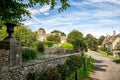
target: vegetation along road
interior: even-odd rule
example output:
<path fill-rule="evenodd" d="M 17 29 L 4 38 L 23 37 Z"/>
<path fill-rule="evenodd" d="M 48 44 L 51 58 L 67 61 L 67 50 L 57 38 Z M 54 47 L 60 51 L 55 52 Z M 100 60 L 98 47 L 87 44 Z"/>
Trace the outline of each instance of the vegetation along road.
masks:
<path fill-rule="evenodd" d="M 91 76 L 91 80 L 120 80 L 120 64 L 115 64 L 117 63 L 113 62 L 113 60 L 108 58 L 102 57 L 96 54 L 100 54 L 99 53 L 91 51 L 90 50 L 87 54 L 91 55 L 91 57 L 93 57 L 95 61 L 95 62 L 94 66 L 95 64 L 94 69 L 92 72 Z"/>

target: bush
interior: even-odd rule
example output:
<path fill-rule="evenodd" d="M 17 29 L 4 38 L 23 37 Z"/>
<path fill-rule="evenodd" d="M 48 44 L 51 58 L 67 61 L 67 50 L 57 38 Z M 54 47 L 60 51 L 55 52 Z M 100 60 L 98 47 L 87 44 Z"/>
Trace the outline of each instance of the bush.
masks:
<path fill-rule="evenodd" d="M 105 45 L 103 45 L 100 49 L 100 50 L 105 52 L 106 50 L 107 52 L 107 49 Z"/>
<path fill-rule="evenodd" d="M 69 50 L 73 50 L 73 45 L 69 43 L 65 42 L 67 43 L 61 43 L 61 47 Z"/>
<path fill-rule="evenodd" d="M 66 80 L 66 76 L 67 77 L 72 73 L 69 68 L 66 64 L 59 64 L 57 67 L 58 72 L 60 76 L 60 79 L 62 80 Z"/>
<path fill-rule="evenodd" d="M 38 42 L 37 45 L 37 51 L 40 52 L 44 52 L 44 46 L 43 42 Z"/>
<path fill-rule="evenodd" d="M 117 63 L 120 63 L 120 58 L 117 58 L 113 60 Z"/>
<path fill-rule="evenodd" d="M 74 71 L 75 68 L 80 68 L 82 65 L 82 57 L 79 55 L 80 56 L 76 55 L 72 55 L 74 56 L 70 56 L 66 61 L 66 63 L 71 70 Z"/>
<path fill-rule="evenodd" d="M 45 41 L 43 42 L 46 48 L 54 46 L 52 45 L 55 44 L 55 42 L 51 41 Z"/>
<path fill-rule="evenodd" d="M 53 68 L 54 69 L 48 69 L 47 71 L 40 73 L 31 73 L 27 75 L 27 80 L 59 80 L 59 75 L 57 69 Z"/>
<path fill-rule="evenodd" d="M 29 48 L 23 48 L 22 51 L 22 60 L 25 61 L 29 61 L 35 59 L 37 56 L 38 52 L 33 49 Z"/>

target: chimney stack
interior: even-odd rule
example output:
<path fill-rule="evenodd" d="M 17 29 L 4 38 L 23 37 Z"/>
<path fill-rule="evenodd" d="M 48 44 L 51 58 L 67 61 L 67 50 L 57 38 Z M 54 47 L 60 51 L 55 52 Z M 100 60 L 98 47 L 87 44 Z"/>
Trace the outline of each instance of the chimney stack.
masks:
<path fill-rule="evenodd" d="M 113 31 L 113 36 L 117 35 L 116 34 L 116 31 Z"/>

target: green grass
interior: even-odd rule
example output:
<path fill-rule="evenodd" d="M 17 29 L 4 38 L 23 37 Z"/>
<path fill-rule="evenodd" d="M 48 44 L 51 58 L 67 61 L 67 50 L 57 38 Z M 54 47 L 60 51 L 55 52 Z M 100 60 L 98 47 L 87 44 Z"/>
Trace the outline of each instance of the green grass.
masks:
<path fill-rule="evenodd" d="M 22 61 L 25 62 L 36 59 L 37 58 L 38 52 L 36 50 L 29 48 L 23 48 L 22 51 Z"/>
<path fill-rule="evenodd" d="M 120 64 L 120 58 L 117 58 L 110 55 L 105 55 L 108 53 L 101 51 L 99 51 L 100 55 L 99 53 L 100 56 L 109 58 L 113 59 L 113 61 Z"/>
<path fill-rule="evenodd" d="M 115 58 L 114 60 L 115 62 L 120 64 L 120 58 Z"/>
<path fill-rule="evenodd" d="M 87 67 L 85 72 L 83 69 L 83 67 L 79 69 L 78 70 L 78 80 L 90 80 L 90 76 L 92 69 L 93 71 L 94 65 L 94 61 L 91 57 L 91 61 L 89 65 Z M 66 80 L 74 80 L 75 76 L 75 73 L 72 73 L 69 77 L 68 76 Z"/>
<path fill-rule="evenodd" d="M 115 58 L 111 55 L 107 55 L 107 53 L 102 51 L 99 51 L 100 54 L 97 55 L 108 58 L 113 58 L 111 59 Z"/>

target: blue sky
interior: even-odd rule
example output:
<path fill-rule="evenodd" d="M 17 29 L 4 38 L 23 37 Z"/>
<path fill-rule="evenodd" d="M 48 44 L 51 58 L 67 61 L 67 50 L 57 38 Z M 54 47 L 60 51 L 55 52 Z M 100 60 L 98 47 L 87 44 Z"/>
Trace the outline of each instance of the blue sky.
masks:
<path fill-rule="evenodd" d="M 43 28 L 45 29 L 47 33 L 49 33 L 54 30 L 59 30 L 66 33 L 67 35 L 70 31 L 74 30 L 78 30 L 84 34 L 84 36 L 89 33 L 98 38 L 101 35 L 105 35 L 109 34 L 112 35 L 114 29 L 118 35 L 119 32 L 120 34 L 120 0 L 69 0 L 69 5 L 70 3 L 71 7 L 67 9 L 67 10 L 61 13 L 58 13 L 57 9 L 61 6 L 58 4 L 56 5 L 54 10 L 48 10 L 50 9 L 50 5 L 46 5 L 42 7 L 39 7 L 38 5 L 33 8 L 30 8 L 28 9 L 31 13 L 32 18 L 28 18 L 26 21 L 22 22 L 27 26 L 34 31 L 38 30 L 39 28 Z"/>

